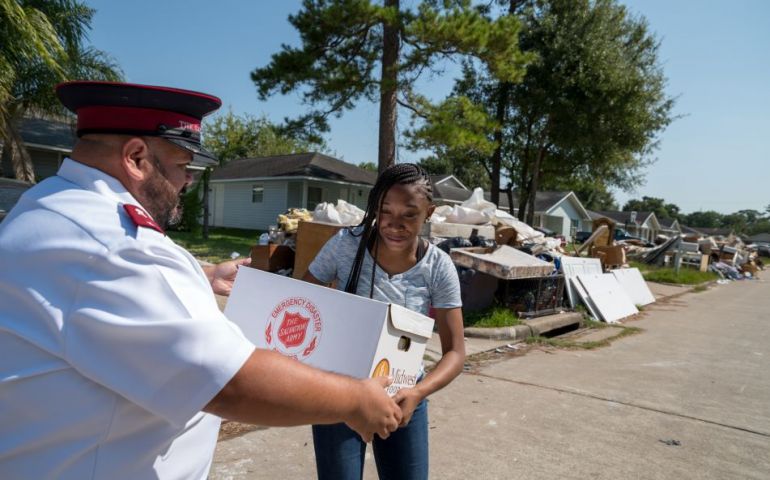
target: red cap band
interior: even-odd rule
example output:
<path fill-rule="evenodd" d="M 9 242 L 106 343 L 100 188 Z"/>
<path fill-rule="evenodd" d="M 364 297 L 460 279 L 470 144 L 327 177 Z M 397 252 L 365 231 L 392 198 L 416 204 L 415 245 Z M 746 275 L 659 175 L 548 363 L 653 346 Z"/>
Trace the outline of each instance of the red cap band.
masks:
<path fill-rule="evenodd" d="M 200 119 L 171 111 L 134 107 L 112 106 L 88 106 L 77 109 L 77 128 L 78 132 L 86 130 L 97 131 L 142 131 L 163 133 L 159 131 L 159 125 L 165 125 L 166 129 L 177 130 L 175 129 L 187 130 L 196 134 L 200 132 L 201 123 Z"/>

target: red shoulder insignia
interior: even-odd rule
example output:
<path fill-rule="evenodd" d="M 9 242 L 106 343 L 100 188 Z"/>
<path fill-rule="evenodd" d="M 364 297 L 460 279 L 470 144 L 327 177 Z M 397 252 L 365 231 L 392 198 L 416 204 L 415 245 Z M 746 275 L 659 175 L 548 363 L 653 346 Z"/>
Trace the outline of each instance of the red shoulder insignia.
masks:
<path fill-rule="evenodd" d="M 137 206 L 128 204 L 123 204 L 124 208 L 131 219 L 137 226 L 151 228 L 165 235 L 165 231 L 154 221 L 150 215 L 141 208 Z"/>

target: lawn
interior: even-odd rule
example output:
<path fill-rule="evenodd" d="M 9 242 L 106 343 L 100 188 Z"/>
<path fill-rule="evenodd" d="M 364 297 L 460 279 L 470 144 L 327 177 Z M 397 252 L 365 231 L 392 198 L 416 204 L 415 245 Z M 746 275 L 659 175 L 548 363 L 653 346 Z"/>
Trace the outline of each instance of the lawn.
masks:
<path fill-rule="evenodd" d="M 653 282 L 690 285 L 695 285 L 716 280 L 720 277 L 715 272 L 702 272 L 689 268 L 680 268 L 678 274 L 672 267 L 657 267 L 635 262 L 631 262 L 631 266 L 639 268 L 645 280 Z"/>
<path fill-rule="evenodd" d="M 208 240 L 204 240 L 200 234 L 193 234 L 189 232 L 169 231 L 168 235 L 173 241 L 187 250 L 198 259 L 216 263 L 231 259 L 232 252 L 237 252 L 243 257 L 247 257 L 250 253 L 250 248 L 257 243 L 261 231 L 230 228 L 211 228 Z"/>
<path fill-rule="evenodd" d="M 521 324 L 520 320 L 514 312 L 509 309 L 498 306 L 492 308 L 476 312 L 469 313 L 464 315 L 464 326 L 469 327 L 479 327 L 488 328 L 512 326 Z"/>

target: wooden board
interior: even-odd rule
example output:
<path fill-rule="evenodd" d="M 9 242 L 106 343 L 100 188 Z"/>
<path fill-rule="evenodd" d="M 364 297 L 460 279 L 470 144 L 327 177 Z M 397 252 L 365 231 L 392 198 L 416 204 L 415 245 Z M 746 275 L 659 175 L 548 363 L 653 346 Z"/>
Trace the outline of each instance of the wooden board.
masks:
<path fill-rule="evenodd" d="M 450 255 L 455 264 L 461 266 L 473 269 L 493 276 L 500 279 L 537 278 L 550 275 L 554 269 L 553 264 L 546 262 L 526 253 L 509 246 L 505 245 L 497 248 L 472 247 L 452 249 Z"/>
<path fill-rule="evenodd" d="M 576 277 L 583 287 L 589 300 L 593 303 L 602 319 L 608 323 L 615 323 L 622 319 L 634 314 L 638 313 L 638 310 L 621 286 L 613 274 L 610 273 L 606 274 L 589 274 L 579 275 Z"/>
<path fill-rule="evenodd" d="M 619 269 L 611 271 L 625 292 L 636 306 L 644 306 L 655 302 L 655 298 L 643 278 L 638 268 L 629 268 L 627 269 Z"/>
<path fill-rule="evenodd" d="M 252 261 L 250 267 L 265 271 L 274 272 L 293 267 L 295 257 L 294 252 L 289 246 L 271 244 L 269 245 L 256 245 L 251 248 L 251 257 Z"/>
<path fill-rule="evenodd" d="M 293 275 L 293 278 L 302 279 L 306 272 L 309 265 L 315 258 L 317 254 L 330 238 L 334 235 L 341 229 L 346 227 L 342 225 L 318 222 L 299 221 L 296 240 L 296 248 Z"/>
<path fill-rule="evenodd" d="M 567 290 L 568 299 L 572 308 L 576 306 L 580 297 L 576 291 L 575 286 L 571 280 L 580 274 L 602 274 L 602 268 L 600 260 L 596 258 L 586 258 L 563 256 L 561 258 L 561 271 L 565 277 L 565 283 Z"/>

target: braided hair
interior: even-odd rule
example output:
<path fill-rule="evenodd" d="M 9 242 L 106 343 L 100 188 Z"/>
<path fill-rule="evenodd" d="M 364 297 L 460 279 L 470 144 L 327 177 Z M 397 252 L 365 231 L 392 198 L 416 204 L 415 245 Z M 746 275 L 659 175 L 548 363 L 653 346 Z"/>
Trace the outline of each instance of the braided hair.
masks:
<path fill-rule="evenodd" d="M 362 222 L 357 226 L 349 229 L 350 233 L 361 238 L 345 289 L 346 292 L 356 294 L 360 275 L 367 247 L 373 249 L 373 260 L 369 297 L 372 298 L 373 294 L 375 273 L 377 266 L 377 255 L 379 243 L 375 221 L 381 209 L 387 192 L 395 185 L 417 185 L 421 187 L 429 202 L 433 201 L 432 188 L 428 173 L 421 167 L 415 164 L 405 163 L 392 165 L 379 175 L 375 184 L 369 194 L 366 210 Z M 353 229 L 360 230 L 357 235 Z"/>

